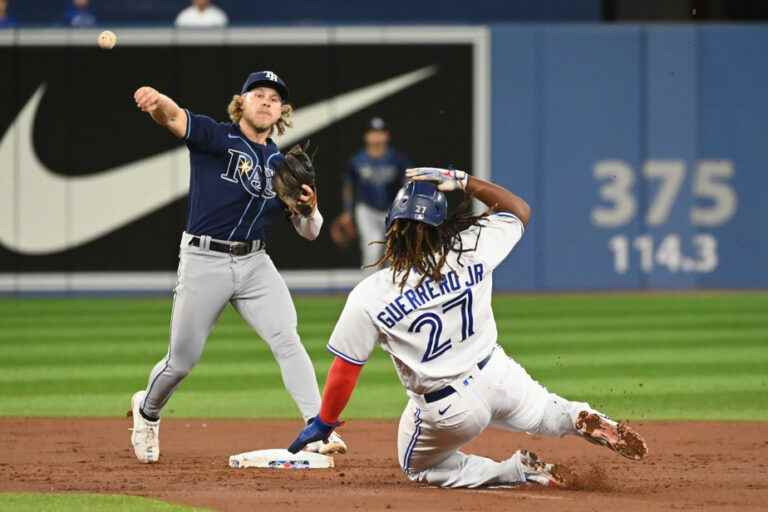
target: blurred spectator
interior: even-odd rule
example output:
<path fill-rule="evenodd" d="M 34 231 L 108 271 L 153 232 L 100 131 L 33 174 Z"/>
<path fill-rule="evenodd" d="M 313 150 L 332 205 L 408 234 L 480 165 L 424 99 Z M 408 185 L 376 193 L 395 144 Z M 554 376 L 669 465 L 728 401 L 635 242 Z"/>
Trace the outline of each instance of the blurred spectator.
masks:
<path fill-rule="evenodd" d="M 0 29 L 5 28 L 12 28 L 16 27 L 17 23 L 15 19 L 8 14 L 8 4 L 7 0 L 0 0 Z"/>
<path fill-rule="evenodd" d="M 342 193 L 344 211 L 331 225 L 331 237 L 340 247 L 344 247 L 351 239 L 358 238 L 364 266 L 373 264 L 382 256 L 383 244 L 371 244 L 371 242 L 384 240 L 386 214 L 398 190 L 405 181 L 405 170 L 410 165 L 408 157 L 390 146 L 390 133 L 385 123 L 381 118 L 375 117 L 369 121 L 363 136 L 364 146 L 350 160 L 346 171 Z M 368 273 L 377 269 L 368 269 Z"/>
<path fill-rule="evenodd" d="M 211 4 L 210 0 L 192 0 L 192 5 L 180 12 L 176 19 L 175 23 L 176 27 L 196 28 L 223 27 L 228 26 L 228 18 L 225 12 L 217 6 Z"/>
<path fill-rule="evenodd" d="M 73 0 L 71 5 L 65 14 L 65 18 L 66 24 L 72 27 L 90 27 L 96 25 L 97 21 L 94 13 L 90 8 L 90 0 Z"/>

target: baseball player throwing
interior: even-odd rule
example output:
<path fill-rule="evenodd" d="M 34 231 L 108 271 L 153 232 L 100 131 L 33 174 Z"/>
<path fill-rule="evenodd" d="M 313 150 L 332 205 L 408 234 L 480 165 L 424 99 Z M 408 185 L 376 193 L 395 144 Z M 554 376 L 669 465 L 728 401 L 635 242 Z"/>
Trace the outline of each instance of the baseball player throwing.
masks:
<path fill-rule="evenodd" d="M 289 448 L 293 453 L 307 444 L 331 435 L 356 383 L 360 372 L 377 343 L 389 354 L 410 399 L 399 422 L 398 460 L 410 480 L 446 487 L 476 487 L 485 485 L 533 483 L 566 487 L 570 473 L 561 467 L 543 462 L 532 453 L 521 449 L 501 462 L 461 452 L 460 448 L 490 426 L 548 436 L 578 435 L 636 461 L 647 455 L 646 443 L 636 432 L 591 408 L 587 403 L 570 401 L 547 391 L 497 345 L 497 330 L 491 306 L 492 273 L 521 238 L 531 212 L 526 202 L 506 189 L 458 171 L 433 168 L 408 169 L 407 174 L 413 181 L 401 189 L 388 212 L 385 253 L 381 261 L 390 265 L 367 278 L 352 290 L 327 346 L 336 357 L 329 371 L 320 413 L 301 433 Z M 480 216 L 458 213 L 447 219 L 447 200 L 442 192 L 460 188 L 494 209 Z"/>
<path fill-rule="evenodd" d="M 266 228 L 288 210 L 293 227 L 304 239 L 315 240 L 323 223 L 313 187 L 304 185 L 298 195 L 279 197 L 272 185 L 273 176 L 287 170 L 311 167 L 311 159 L 297 146 L 284 157 L 270 137 L 275 130 L 281 135 L 290 125 L 291 111 L 286 84 L 272 71 L 262 71 L 248 75 L 239 95 L 234 96 L 228 108 L 232 123 L 221 123 L 181 108 L 171 99 L 150 87 L 139 87 L 134 96 L 137 106 L 174 135 L 184 140 L 189 150 L 191 171 L 188 217 L 185 231 L 181 237 L 178 279 L 174 292 L 169 348 L 166 355 L 151 371 L 146 389 L 133 394 L 131 408 L 133 419 L 132 443 L 137 459 L 148 464 L 159 459 L 159 431 L 161 411 L 183 379 L 200 359 L 206 340 L 222 310 L 229 302 L 252 328 L 267 342 L 280 367 L 284 383 L 306 421 L 316 415 L 320 405 L 320 395 L 313 366 L 297 332 L 297 315 L 286 285 L 265 249 Z M 346 446 L 339 436 L 308 448 L 322 453 L 345 452 Z"/>

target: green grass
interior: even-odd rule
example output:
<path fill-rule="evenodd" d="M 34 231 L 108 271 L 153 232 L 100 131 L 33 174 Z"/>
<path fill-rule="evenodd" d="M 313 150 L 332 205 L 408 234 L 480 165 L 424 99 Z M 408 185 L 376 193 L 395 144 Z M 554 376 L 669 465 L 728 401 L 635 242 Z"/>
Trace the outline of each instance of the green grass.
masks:
<path fill-rule="evenodd" d="M 68 512 L 73 511 L 98 512 L 102 511 L 109 512 L 183 512 L 202 511 L 206 509 L 180 506 L 139 497 L 111 495 L 81 494 L 77 493 L 65 494 L 26 494 L 0 493 L 0 510 L 11 510 L 15 512 Z"/>
<path fill-rule="evenodd" d="M 640 419 L 768 419 L 768 293 L 705 293 L 697 294 L 622 295 L 618 294 L 495 296 L 494 307 L 501 344 L 529 373 L 552 391 L 573 399 L 585 400 L 615 416 Z M 0 307 L 0 416 L 119 416 L 125 413 L 131 392 L 144 387 L 149 370 L 166 353 L 171 299 L 2 299 Z M 229 307 L 211 336 L 201 362 L 176 393 L 165 411 L 166 417 L 238 417 L 295 418 L 298 412 L 282 385 L 279 370 L 268 348 Z M 406 399 L 388 357 L 378 349 L 364 370 L 345 417 L 391 418 L 399 416 Z M 300 333 L 322 381 L 332 359 L 324 347 L 346 298 L 342 297 L 296 297 Z"/>

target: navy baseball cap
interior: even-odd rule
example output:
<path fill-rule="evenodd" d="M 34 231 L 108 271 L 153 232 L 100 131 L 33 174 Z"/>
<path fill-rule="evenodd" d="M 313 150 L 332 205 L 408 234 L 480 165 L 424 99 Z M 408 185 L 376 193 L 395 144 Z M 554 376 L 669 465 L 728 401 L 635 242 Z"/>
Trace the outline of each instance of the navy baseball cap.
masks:
<path fill-rule="evenodd" d="M 266 70 L 252 73 L 248 76 L 241 90 L 241 94 L 245 94 L 252 89 L 259 86 L 265 86 L 275 89 L 280 95 L 283 102 L 288 101 L 288 89 L 284 81 L 274 72 Z"/>
<path fill-rule="evenodd" d="M 399 191 L 390 208 L 385 220 L 386 230 L 395 219 L 408 219 L 424 223 L 433 226 L 439 226 L 444 222 L 447 216 L 448 203 L 445 196 L 434 183 L 426 181 L 410 181 L 403 187 Z"/>

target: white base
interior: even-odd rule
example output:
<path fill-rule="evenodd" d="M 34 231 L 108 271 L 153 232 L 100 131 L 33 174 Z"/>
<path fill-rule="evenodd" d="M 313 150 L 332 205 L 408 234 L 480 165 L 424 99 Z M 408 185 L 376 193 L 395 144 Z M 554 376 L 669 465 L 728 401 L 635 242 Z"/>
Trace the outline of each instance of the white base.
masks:
<path fill-rule="evenodd" d="M 293 454 L 284 449 L 268 449 L 266 450 L 259 450 L 232 455 L 229 459 L 229 466 L 236 469 L 252 467 L 259 468 L 284 469 L 322 469 L 334 467 L 334 459 L 328 456 L 311 452 L 303 451 Z"/>

